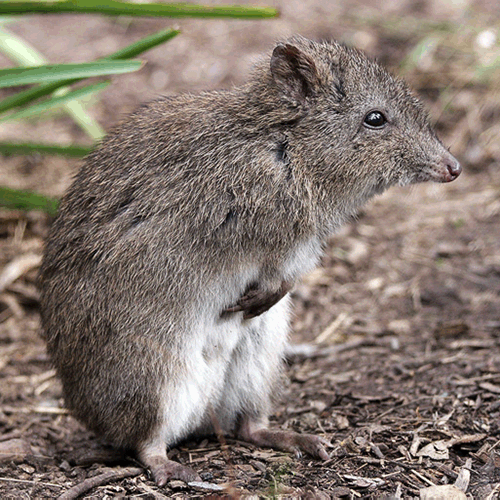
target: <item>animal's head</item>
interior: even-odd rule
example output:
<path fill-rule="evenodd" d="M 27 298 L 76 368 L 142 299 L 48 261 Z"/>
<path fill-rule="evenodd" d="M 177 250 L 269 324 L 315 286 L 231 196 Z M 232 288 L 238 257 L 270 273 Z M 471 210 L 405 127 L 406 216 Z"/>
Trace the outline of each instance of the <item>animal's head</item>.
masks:
<path fill-rule="evenodd" d="M 271 84 L 282 105 L 300 116 L 290 129 L 301 144 L 295 154 L 311 165 L 313 175 L 324 182 L 331 182 L 348 190 L 350 181 L 356 184 L 356 189 L 365 198 L 392 185 L 405 185 L 425 181 L 450 182 L 461 174 L 461 166 L 436 136 L 423 106 L 406 84 L 358 50 L 333 42 L 314 42 L 301 37 L 295 37 L 275 46 L 270 61 Z"/>

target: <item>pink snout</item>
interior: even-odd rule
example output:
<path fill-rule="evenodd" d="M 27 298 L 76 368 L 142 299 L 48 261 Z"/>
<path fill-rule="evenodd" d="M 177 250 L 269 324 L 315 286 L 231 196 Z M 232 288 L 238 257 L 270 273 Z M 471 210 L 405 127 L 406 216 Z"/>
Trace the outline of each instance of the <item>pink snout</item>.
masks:
<path fill-rule="evenodd" d="M 441 178 L 441 182 L 450 182 L 456 179 L 460 175 L 462 168 L 460 164 L 457 159 L 450 154 L 446 156 L 441 160 L 439 165 L 440 169 Z"/>

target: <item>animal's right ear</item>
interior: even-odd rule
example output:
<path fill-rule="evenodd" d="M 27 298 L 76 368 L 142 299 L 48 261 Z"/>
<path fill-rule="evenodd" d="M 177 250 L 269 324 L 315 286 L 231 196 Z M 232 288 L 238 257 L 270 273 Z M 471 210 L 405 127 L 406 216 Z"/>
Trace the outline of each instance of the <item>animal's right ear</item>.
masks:
<path fill-rule="evenodd" d="M 316 89 L 319 87 L 320 81 L 315 63 L 310 57 L 291 44 L 278 44 L 273 51 L 271 58 L 270 67 L 272 76 L 275 82 L 285 96 L 295 103 L 303 104 L 307 97 L 315 93 Z"/>

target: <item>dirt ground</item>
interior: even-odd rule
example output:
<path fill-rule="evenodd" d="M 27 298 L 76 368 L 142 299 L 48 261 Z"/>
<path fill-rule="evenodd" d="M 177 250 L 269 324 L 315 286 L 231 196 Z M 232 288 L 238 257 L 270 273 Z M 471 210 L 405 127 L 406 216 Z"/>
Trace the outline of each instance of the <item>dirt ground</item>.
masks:
<path fill-rule="evenodd" d="M 179 25 L 183 33 L 167 45 L 145 54 L 148 63 L 140 73 L 118 77 L 89 111 L 108 129 L 138 104 L 159 94 L 229 87 L 245 80 L 257 55 L 271 48 L 275 40 L 293 33 L 319 38 L 336 38 L 358 46 L 406 77 L 424 98 L 443 140 L 463 163 L 465 173 L 451 185 L 422 185 L 407 189 L 394 189 L 370 203 L 354 221 L 333 238 L 320 268 L 308 275 L 294 291 L 295 315 L 284 389 L 272 419 L 273 426 L 320 434 L 332 441 L 331 459 L 325 462 L 255 447 L 227 438 L 224 443 L 214 438 L 184 443 L 170 452 L 170 456 L 197 469 L 206 484 L 194 487 L 175 480 L 160 490 L 131 457 L 120 457 L 65 412 L 60 387 L 38 334 L 39 320 L 36 274 L 50 219 L 41 213 L 0 212 L 0 497 L 13 499 L 66 498 L 124 498 L 220 497 L 229 496 L 331 498 L 457 498 L 444 485 L 454 485 L 471 499 L 498 499 L 500 490 L 500 100 L 500 16 L 497 1 L 366 1 L 362 0 L 261 2 L 281 7 L 281 19 L 262 21 L 137 20 L 84 16 L 37 17 L 10 26 L 54 62 L 91 60 L 165 26 Z M 0 158 L 0 185 L 36 190 L 59 197 L 64 192 L 79 161 L 36 156 Z M 81 131 L 62 113 L 48 119 L 1 125 L 0 139 L 89 143 Z"/>

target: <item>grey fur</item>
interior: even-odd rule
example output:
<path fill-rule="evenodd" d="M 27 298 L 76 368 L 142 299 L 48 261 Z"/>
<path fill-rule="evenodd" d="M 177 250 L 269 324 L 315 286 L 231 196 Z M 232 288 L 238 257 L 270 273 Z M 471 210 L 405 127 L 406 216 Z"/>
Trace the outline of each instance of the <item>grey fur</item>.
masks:
<path fill-rule="evenodd" d="M 243 414 L 265 422 L 270 409 L 269 399 L 278 378 L 283 348 L 272 349 L 264 343 L 281 315 L 284 327 L 276 335 L 285 336 L 288 314 L 285 307 L 275 306 L 257 318 L 245 320 L 235 305 L 251 286 L 271 298 L 267 308 L 282 297 L 276 293 L 285 282 L 291 284 L 316 263 L 329 235 L 350 218 L 369 198 L 391 186 L 431 180 L 442 182 L 453 180 L 460 172 L 459 165 L 435 136 L 423 107 L 406 85 L 360 52 L 334 42 L 314 42 L 297 36 L 280 44 L 256 68 L 248 84 L 232 90 L 158 99 L 135 112 L 91 153 L 64 197 L 49 236 L 41 270 L 42 318 L 48 349 L 63 383 L 65 401 L 78 418 L 118 446 L 140 450 L 147 443 L 156 442 L 166 419 L 177 418 L 162 409 L 165 388 L 175 388 L 191 375 L 188 362 L 204 331 L 199 319 L 213 316 L 212 330 L 228 321 L 239 339 L 235 349 L 203 344 L 203 359 L 212 360 L 221 355 L 220 377 L 227 380 L 199 405 L 200 421 L 172 436 L 161 434 L 167 447 L 177 439 L 210 428 L 209 407 L 213 408 L 225 431 L 232 431 Z M 266 383 L 259 389 L 246 390 L 247 379 L 238 380 L 242 362 L 260 357 L 271 367 L 261 374 Z M 372 110 L 382 111 L 389 122 L 379 130 L 363 126 L 364 117 Z M 224 398 L 230 386 L 245 394 L 224 407 Z"/>

